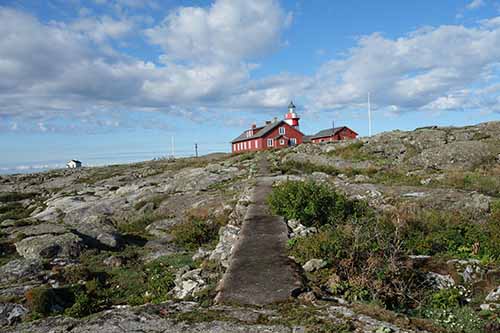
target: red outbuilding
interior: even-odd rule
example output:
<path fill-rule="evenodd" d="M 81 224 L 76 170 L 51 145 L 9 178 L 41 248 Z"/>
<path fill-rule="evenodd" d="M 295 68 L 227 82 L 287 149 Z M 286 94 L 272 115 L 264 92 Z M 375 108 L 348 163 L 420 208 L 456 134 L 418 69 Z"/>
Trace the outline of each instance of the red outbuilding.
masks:
<path fill-rule="evenodd" d="M 232 152 L 235 153 L 264 150 L 275 148 L 282 148 L 297 145 L 302 143 L 304 134 L 299 129 L 299 121 L 300 117 L 295 113 L 295 105 L 291 102 L 288 108 L 288 112 L 285 116 L 285 120 L 278 121 L 276 118 L 272 121 L 266 122 L 265 126 L 259 127 L 254 125 L 232 141 Z"/>
<path fill-rule="evenodd" d="M 323 130 L 317 133 L 309 138 L 310 142 L 315 143 L 327 142 L 348 139 L 355 139 L 359 133 L 354 132 L 354 131 L 347 127 L 343 126 L 344 127 L 339 127 Z"/>

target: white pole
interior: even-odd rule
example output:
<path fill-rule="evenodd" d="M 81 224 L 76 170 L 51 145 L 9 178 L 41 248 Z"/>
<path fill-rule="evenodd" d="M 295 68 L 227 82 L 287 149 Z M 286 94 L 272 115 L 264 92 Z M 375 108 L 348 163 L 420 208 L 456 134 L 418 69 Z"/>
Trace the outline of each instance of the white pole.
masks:
<path fill-rule="evenodd" d="M 174 137 L 172 134 L 171 139 L 171 145 L 172 157 L 175 157 L 175 146 Z"/>
<path fill-rule="evenodd" d="M 368 94 L 368 116 L 369 134 L 370 138 L 372 135 L 372 123 L 371 110 L 370 93 L 369 91 Z"/>

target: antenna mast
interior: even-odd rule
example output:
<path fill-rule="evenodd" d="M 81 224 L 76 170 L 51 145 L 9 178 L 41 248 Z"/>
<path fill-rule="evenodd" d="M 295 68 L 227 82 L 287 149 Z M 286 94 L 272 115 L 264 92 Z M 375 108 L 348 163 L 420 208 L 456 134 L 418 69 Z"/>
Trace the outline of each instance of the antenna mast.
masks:
<path fill-rule="evenodd" d="M 174 137 L 172 134 L 171 139 L 171 151 L 172 157 L 175 157 L 175 146 Z"/>
<path fill-rule="evenodd" d="M 370 92 L 368 92 L 368 118 L 369 134 L 370 138 L 372 135 L 372 124 L 371 109 Z"/>

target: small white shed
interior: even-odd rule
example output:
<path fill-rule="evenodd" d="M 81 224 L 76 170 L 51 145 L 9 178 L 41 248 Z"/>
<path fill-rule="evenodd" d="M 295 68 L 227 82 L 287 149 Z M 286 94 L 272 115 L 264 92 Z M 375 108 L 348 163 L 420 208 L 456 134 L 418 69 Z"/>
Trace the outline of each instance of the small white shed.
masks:
<path fill-rule="evenodd" d="M 67 167 L 68 168 L 73 169 L 80 168 L 82 165 L 81 161 L 75 160 L 72 160 L 68 161 L 66 165 Z"/>

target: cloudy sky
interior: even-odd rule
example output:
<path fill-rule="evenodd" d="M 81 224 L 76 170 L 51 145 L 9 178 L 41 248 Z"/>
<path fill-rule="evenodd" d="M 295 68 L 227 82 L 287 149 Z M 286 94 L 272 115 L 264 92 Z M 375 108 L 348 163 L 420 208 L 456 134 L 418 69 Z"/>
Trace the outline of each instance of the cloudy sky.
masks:
<path fill-rule="evenodd" d="M 283 115 L 290 100 L 294 100 L 302 117 L 300 129 L 309 134 L 334 124 L 349 126 L 363 135 L 367 134 L 366 103 L 368 91 L 372 96 L 375 132 L 393 129 L 410 129 L 426 125 L 462 125 L 500 119 L 500 0 L 336 1 L 326 0 L 185 0 L 0 0 L 0 173 L 59 166 L 72 157 L 93 165 L 141 160 L 169 154 L 173 135 L 177 154 L 190 155 L 196 141 L 202 153 L 230 150 L 229 141 L 252 123 Z"/>

